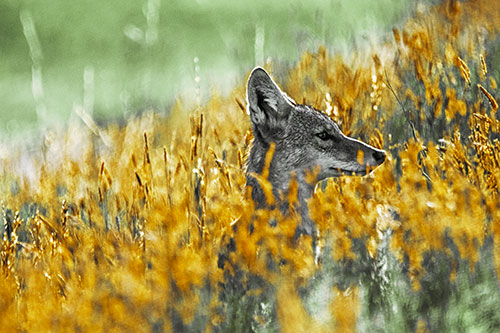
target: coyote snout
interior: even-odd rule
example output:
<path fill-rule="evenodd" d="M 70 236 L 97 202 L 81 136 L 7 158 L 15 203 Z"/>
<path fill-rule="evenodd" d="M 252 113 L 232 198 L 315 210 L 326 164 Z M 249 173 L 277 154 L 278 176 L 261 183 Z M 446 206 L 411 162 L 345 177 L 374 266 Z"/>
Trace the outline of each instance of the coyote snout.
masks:
<path fill-rule="evenodd" d="M 365 175 L 384 162 L 386 155 L 384 151 L 344 135 L 336 123 L 325 114 L 309 106 L 297 104 L 280 89 L 263 68 L 257 67 L 252 72 L 248 80 L 247 91 L 248 112 L 251 120 L 254 140 L 248 160 L 247 171 L 247 185 L 252 187 L 252 198 L 258 207 L 266 207 L 268 204 L 258 182 L 251 174 L 261 174 L 263 170 L 267 151 L 274 143 L 274 152 L 268 172 L 268 181 L 272 184 L 273 193 L 282 210 L 288 210 L 287 194 L 291 178 L 295 177 L 299 185 L 298 192 L 299 209 L 302 217 L 302 233 L 312 234 L 315 227 L 309 217 L 305 200 L 311 196 L 317 182 L 326 178 L 344 175 Z M 314 174 L 316 178 L 311 183 L 310 174 Z"/>

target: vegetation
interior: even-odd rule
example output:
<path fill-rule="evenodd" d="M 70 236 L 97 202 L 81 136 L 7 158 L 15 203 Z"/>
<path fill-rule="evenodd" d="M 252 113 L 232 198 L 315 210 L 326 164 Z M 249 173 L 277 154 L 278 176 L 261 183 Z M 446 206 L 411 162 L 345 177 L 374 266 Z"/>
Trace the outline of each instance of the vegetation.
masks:
<path fill-rule="evenodd" d="M 321 253 L 316 261 L 310 236 L 294 240 L 296 217 L 273 211 L 255 211 L 245 186 L 244 162 L 251 140 L 243 82 L 227 97 L 217 96 L 189 111 L 178 101 L 168 117 L 149 111 L 122 124 L 97 125 L 83 107 L 64 132 L 46 132 L 38 144 L 2 152 L 1 177 L 3 226 L 1 247 L 0 324 L 5 331 L 79 330 L 154 331 L 324 331 L 339 330 L 382 331 L 494 331 L 500 328 L 500 275 L 500 156 L 498 103 L 500 10 L 498 3 L 479 0 L 421 6 L 403 27 L 395 27 L 392 40 L 366 47 L 345 57 L 328 54 L 324 48 L 303 55 L 295 67 L 282 75 L 281 87 L 299 102 L 304 102 L 328 113 L 346 133 L 388 150 L 388 160 L 368 177 L 342 177 L 321 183 L 309 204 L 310 212 L 318 227 Z"/>
<path fill-rule="evenodd" d="M 26 130 L 66 121 L 75 103 L 86 103 L 95 120 L 126 120 L 129 114 L 152 107 L 163 112 L 170 109 L 175 98 L 188 95 L 192 105 L 196 104 L 196 92 L 205 100 L 209 98 L 210 84 L 215 83 L 223 92 L 229 92 L 251 67 L 269 57 L 285 63 L 295 63 L 304 50 L 314 50 L 321 44 L 340 49 L 352 38 L 363 38 L 366 31 L 388 30 L 395 21 L 407 16 L 410 0 L 380 0 L 371 4 L 361 0 L 351 0 L 348 6 L 339 0 L 277 1 L 254 0 L 251 4 L 245 2 L 221 0 L 167 0 L 109 1 L 89 0 L 72 3 L 65 0 L 3 0 L 0 4 L 0 44 L 1 48 L 0 77 L 0 96 L 3 106 L 0 115 L 0 138 L 6 134 L 25 134 Z M 33 65 L 35 61 L 38 71 L 36 78 L 43 84 L 35 101 L 32 92 Z M 34 112 L 40 104 L 45 105 L 46 113 Z"/>

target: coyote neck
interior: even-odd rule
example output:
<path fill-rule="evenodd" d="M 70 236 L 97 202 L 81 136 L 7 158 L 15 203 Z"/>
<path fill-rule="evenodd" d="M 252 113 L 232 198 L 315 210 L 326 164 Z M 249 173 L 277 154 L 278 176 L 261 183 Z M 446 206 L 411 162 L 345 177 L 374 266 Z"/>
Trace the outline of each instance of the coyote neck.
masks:
<path fill-rule="evenodd" d="M 298 104 L 283 92 L 263 68 L 257 67 L 250 74 L 247 84 L 247 111 L 250 117 L 254 139 L 247 166 L 247 185 L 252 188 L 252 197 L 257 208 L 279 209 L 285 214 L 294 215 L 299 212 L 303 222 L 297 229 L 298 233 L 304 233 L 315 237 L 314 224 L 309 216 L 307 201 L 312 195 L 317 181 L 346 174 L 364 175 L 384 162 L 386 155 L 384 151 L 344 135 L 337 124 L 325 114 L 309 106 Z M 258 182 L 262 179 L 270 183 L 274 198 L 268 202 L 265 195 L 267 186 Z M 291 183 L 292 177 L 296 180 L 298 187 Z M 266 159 L 266 155 L 272 157 L 270 163 Z"/>
<path fill-rule="evenodd" d="M 289 194 L 290 182 L 292 179 L 292 175 L 285 172 L 280 172 L 280 168 L 277 164 L 276 151 L 269 167 L 267 180 L 271 185 L 274 198 L 274 204 L 269 204 L 263 191 L 258 181 L 252 174 L 262 175 L 264 169 L 266 154 L 270 145 L 265 145 L 258 141 L 254 141 L 248 160 L 246 181 L 246 185 L 251 187 L 251 194 L 256 208 L 266 208 L 270 209 L 279 208 L 284 215 L 290 212 Z M 305 181 L 305 172 L 298 172 L 294 175 L 298 185 L 297 194 L 297 200 L 298 204 L 295 208 L 302 218 L 302 228 L 299 228 L 301 233 L 312 235 L 314 234 L 314 224 L 309 216 L 307 201 L 312 195 L 314 190 L 314 184 L 310 184 Z"/>

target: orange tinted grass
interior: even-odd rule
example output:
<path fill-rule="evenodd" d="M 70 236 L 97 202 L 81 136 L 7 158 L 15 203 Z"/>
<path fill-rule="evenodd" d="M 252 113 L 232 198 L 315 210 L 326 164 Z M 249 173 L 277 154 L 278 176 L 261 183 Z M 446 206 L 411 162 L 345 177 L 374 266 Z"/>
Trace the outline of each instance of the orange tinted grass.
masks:
<path fill-rule="evenodd" d="M 207 328 L 224 322 L 230 306 L 218 297 L 225 289 L 220 285 L 243 271 L 241 284 L 251 292 L 251 276 L 259 276 L 276 291 L 277 317 L 281 328 L 354 329 L 360 310 L 358 286 L 353 286 L 349 294 L 335 286 L 329 323 L 314 322 L 296 291 L 322 269 L 322 262 L 315 263 L 311 236 L 295 237 L 297 216 L 284 216 L 278 211 L 255 210 L 245 187 L 244 156 L 251 142 L 250 124 L 240 102 L 245 100 L 244 81 L 227 97 L 215 96 L 196 110 L 187 110 L 179 100 L 167 118 L 150 111 L 120 127 L 113 125 L 99 129 L 99 137 L 81 123 L 70 123 L 66 134 L 47 133 L 36 154 L 12 150 L 2 165 L 3 220 L 4 226 L 0 254 L 3 282 L 0 288 L 0 312 L 0 326 L 6 330 L 132 330 L 160 325 L 170 331 L 177 315 L 187 326 L 207 314 Z M 484 61 L 477 25 L 492 36 L 500 32 L 497 5 L 484 1 L 466 1 L 426 8 L 393 33 L 396 43 L 389 42 L 372 49 L 359 51 L 347 59 L 329 55 L 325 47 L 314 53 L 304 53 L 282 86 L 292 98 L 329 111 L 345 132 L 389 150 L 387 161 L 367 177 L 344 177 L 328 180 L 309 202 L 310 215 L 318 227 L 318 243 L 328 250 L 323 259 L 338 262 L 362 260 L 352 244 L 361 239 L 371 258 L 377 258 L 383 231 L 392 230 L 390 250 L 406 265 L 411 285 L 417 290 L 425 273 L 424 256 L 434 250 L 449 253 L 444 236 L 451 237 L 461 259 L 468 260 L 470 272 L 476 267 L 486 237 L 493 237 L 495 270 L 500 274 L 500 218 L 498 202 L 500 146 L 492 137 L 499 133 L 496 84 L 492 77 L 478 85 L 482 94 L 470 101 L 464 93 L 477 79 L 467 66 L 480 56 L 484 76 L 488 77 Z M 425 122 L 431 115 L 444 118 L 448 127 L 440 136 L 440 144 L 425 132 Z M 410 107 L 406 116 L 387 86 L 388 82 Z M 271 201 L 272 193 L 265 176 L 258 178 Z M 405 125 L 397 139 L 394 125 L 396 117 Z M 415 141 L 409 133 L 409 123 L 421 129 Z M 411 75 L 422 91 L 406 83 L 405 74 Z M 468 133 L 462 133 L 460 123 L 466 125 Z M 221 255 L 227 259 L 221 269 Z M 341 310 L 347 305 L 350 313 Z"/>

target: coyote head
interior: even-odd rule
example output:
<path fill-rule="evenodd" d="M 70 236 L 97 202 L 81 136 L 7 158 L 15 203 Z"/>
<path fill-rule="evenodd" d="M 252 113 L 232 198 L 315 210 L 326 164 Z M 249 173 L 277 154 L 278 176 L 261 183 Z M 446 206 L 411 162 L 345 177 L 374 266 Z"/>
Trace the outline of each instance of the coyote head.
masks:
<path fill-rule="evenodd" d="M 291 178 L 293 174 L 299 185 L 297 195 L 300 203 L 303 220 L 302 233 L 313 234 L 314 223 L 309 220 L 305 199 L 311 196 L 317 182 L 326 178 L 343 175 L 364 175 L 383 163 L 386 155 L 384 151 L 344 135 L 336 123 L 325 114 L 309 106 L 297 104 L 281 90 L 264 69 L 257 67 L 252 72 L 248 80 L 247 91 L 248 112 L 251 120 L 254 139 L 247 165 L 247 185 L 252 186 L 252 197 L 257 206 L 263 207 L 268 204 L 259 183 L 253 175 L 263 173 L 266 154 L 273 143 L 274 151 L 268 171 L 268 180 L 271 184 L 274 196 L 279 199 L 288 191 Z M 279 203 L 283 211 L 289 207 L 285 199 Z M 308 173 L 316 178 L 307 177 Z"/>
<path fill-rule="evenodd" d="M 254 137 L 254 142 L 248 163 L 248 171 L 260 173 L 262 169 L 263 157 L 272 141 L 275 145 L 275 151 L 269 172 L 270 182 L 281 179 L 285 181 L 288 175 L 294 172 L 298 178 L 306 172 L 316 170 L 317 181 L 330 177 L 334 177 L 344 174 L 349 175 L 353 174 L 363 175 L 380 165 L 385 159 L 385 152 L 355 139 L 345 136 L 335 122 L 325 114 L 311 107 L 297 104 L 281 90 L 264 69 L 257 67 L 252 72 L 248 80 L 247 91 L 248 111 L 250 115 Z"/>

